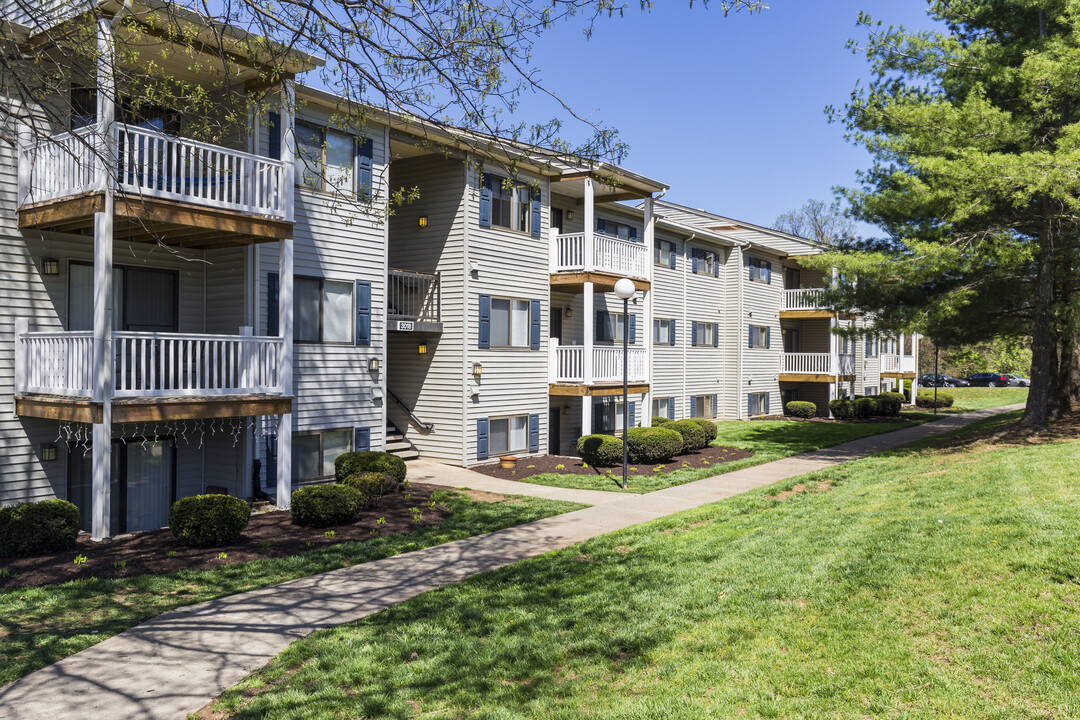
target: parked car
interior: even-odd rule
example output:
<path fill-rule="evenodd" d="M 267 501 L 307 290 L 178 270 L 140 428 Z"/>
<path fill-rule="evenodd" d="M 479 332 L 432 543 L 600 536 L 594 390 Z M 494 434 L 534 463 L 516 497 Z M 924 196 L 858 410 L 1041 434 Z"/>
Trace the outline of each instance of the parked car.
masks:
<path fill-rule="evenodd" d="M 996 373 L 976 373 L 968 377 L 968 380 L 972 386 L 995 387 L 1008 387 L 1011 382 L 1010 378 L 1004 374 Z"/>
<path fill-rule="evenodd" d="M 967 387 L 971 384 L 968 381 L 939 373 L 940 374 L 925 374 L 919 377 L 918 384 L 922 387 Z"/>
<path fill-rule="evenodd" d="M 1014 374 L 1005 374 L 1005 377 L 1009 378 L 1010 382 L 1010 386 L 1017 387 L 1030 387 L 1030 379 Z"/>

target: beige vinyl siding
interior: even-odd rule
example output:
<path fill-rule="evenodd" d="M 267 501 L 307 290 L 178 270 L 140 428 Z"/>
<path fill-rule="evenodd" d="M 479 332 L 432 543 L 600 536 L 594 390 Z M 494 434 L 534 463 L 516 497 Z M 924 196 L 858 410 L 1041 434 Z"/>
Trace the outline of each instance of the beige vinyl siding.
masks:
<path fill-rule="evenodd" d="M 728 324 L 732 322 L 732 315 L 727 312 L 724 294 L 725 279 L 722 269 L 725 265 L 727 253 L 725 249 L 694 240 L 686 243 L 683 261 L 685 268 L 686 296 L 686 308 L 685 319 L 679 332 L 679 340 L 686 344 L 685 381 L 684 397 L 680 398 L 683 412 L 676 417 L 690 417 L 693 411 L 688 404 L 691 396 L 706 396 L 717 395 L 718 404 L 724 385 L 730 383 L 735 373 L 735 368 L 721 342 Z M 695 250 L 715 252 L 721 269 L 720 276 L 693 273 L 693 251 Z M 718 345 L 693 346 L 692 341 L 692 328 L 694 323 L 714 323 Z"/>
<path fill-rule="evenodd" d="M 246 275 L 246 254 L 244 248 L 231 248 L 227 249 L 206 251 L 205 255 L 206 263 L 203 267 L 205 276 L 205 332 L 224 334 L 238 334 L 241 326 L 245 325 L 245 298 L 249 285 Z M 257 334 L 257 329 L 253 329 L 253 334 Z"/>
<path fill-rule="evenodd" d="M 469 277 L 465 313 L 465 366 L 482 363 L 483 374 L 479 381 L 480 397 L 467 399 L 464 432 L 465 465 L 477 464 L 476 433 L 478 419 L 511 415 L 539 414 L 540 452 L 546 452 L 549 399 L 548 352 L 550 278 L 548 257 L 550 188 L 546 180 L 540 183 L 542 205 L 540 237 L 499 227 L 484 228 L 479 225 L 479 177 L 474 167 L 468 167 L 465 216 L 467 220 L 468 262 L 477 264 L 479 269 Z M 541 349 L 509 348 L 478 349 L 480 294 L 540 300 L 541 324 Z M 536 179 L 524 175 L 521 179 L 526 182 Z"/>
<path fill-rule="evenodd" d="M 783 287 L 780 257 L 752 250 L 745 250 L 740 279 L 744 289 L 744 312 L 741 342 L 743 343 L 744 369 L 744 380 L 739 399 L 745 414 L 748 393 L 770 392 L 770 412 L 775 413 L 781 410 L 778 379 L 782 347 L 779 316 Z M 772 275 L 770 283 L 751 281 L 749 277 L 749 258 L 756 258 L 772 262 Z M 764 326 L 770 328 L 770 348 L 750 348 L 748 342 L 748 330 L 749 326 Z"/>
<path fill-rule="evenodd" d="M 461 161 L 438 156 L 394 160 L 391 166 L 391 185 L 396 188 L 417 188 L 420 198 L 405 206 L 397 208 L 389 221 L 389 263 L 391 268 L 428 273 L 440 272 L 442 334 L 426 334 L 390 332 L 388 342 L 388 388 L 413 409 L 418 419 L 435 426 L 427 433 L 410 424 L 404 411 L 392 401 L 388 401 L 388 412 L 395 425 L 406 434 L 424 457 L 460 464 L 463 458 L 462 439 L 463 403 L 467 401 L 463 384 L 465 375 L 463 347 L 465 267 L 463 213 L 465 190 L 465 165 Z M 428 217 L 428 226 L 422 229 L 417 226 L 420 215 Z M 419 343 L 427 343 L 428 352 L 424 356 L 418 353 Z"/>
<path fill-rule="evenodd" d="M 689 321 L 687 313 L 686 275 L 688 268 L 684 242 L 673 234 L 657 232 L 656 239 L 673 242 L 677 265 L 673 270 L 667 265 L 654 265 L 652 286 L 653 312 L 654 319 L 667 319 L 676 322 L 675 345 L 652 344 L 652 361 L 653 373 L 651 389 L 652 400 L 659 398 L 671 398 L 674 404 L 676 419 L 688 415 L 685 409 L 687 386 L 684 361 L 689 349 Z M 648 340 L 652 343 L 653 329 L 649 328 Z M 651 402 L 647 413 L 652 414 Z M 655 258 L 655 246 L 652 251 Z"/>

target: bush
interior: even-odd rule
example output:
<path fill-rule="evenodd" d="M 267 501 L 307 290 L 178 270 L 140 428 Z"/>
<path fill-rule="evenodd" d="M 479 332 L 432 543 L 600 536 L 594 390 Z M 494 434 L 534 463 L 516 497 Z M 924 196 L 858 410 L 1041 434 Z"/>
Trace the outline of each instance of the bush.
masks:
<path fill-rule="evenodd" d="M 81 526 L 79 510 L 73 503 L 58 499 L 22 503 L 12 506 L 0 508 L 0 557 L 27 556 L 70 549 L 74 546 Z"/>
<path fill-rule="evenodd" d="M 291 509 L 294 522 L 301 525 L 316 527 L 322 527 L 347 523 L 353 520 L 363 504 L 364 499 L 359 490 L 348 485 L 340 484 L 322 484 L 302 487 L 292 494 Z"/>
<path fill-rule="evenodd" d="M 879 411 L 879 405 L 877 400 L 872 397 L 863 397 L 854 400 L 854 413 L 856 418 L 871 418 L 877 415 Z"/>
<path fill-rule="evenodd" d="M 699 423 L 692 419 L 686 419 L 668 423 L 664 428 L 673 430 L 679 433 L 683 439 L 683 445 L 682 452 L 685 453 L 695 452 L 705 447 L 707 443 L 705 430 Z"/>
<path fill-rule="evenodd" d="M 169 516 L 169 528 L 176 539 L 185 545 L 193 547 L 211 547 L 227 545 L 235 540 L 246 526 L 250 517 L 250 508 L 244 500 L 233 496 L 218 494 L 207 494 L 182 498 L 171 506 Z"/>
<path fill-rule="evenodd" d="M 935 404 L 933 393 L 921 393 L 916 396 L 916 405 L 921 408 L 948 408 L 952 406 L 954 402 L 954 398 L 952 395 L 938 391 L 937 396 L 937 403 Z"/>
<path fill-rule="evenodd" d="M 602 434 L 594 434 L 579 438 L 577 445 L 577 450 L 583 461 L 591 465 L 603 467 L 621 464 L 623 456 L 623 442 L 621 438 Z"/>
<path fill-rule="evenodd" d="M 339 482 L 353 475 L 370 472 L 384 473 L 392 477 L 399 483 L 405 480 L 407 470 L 404 460 L 388 452 L 370 451 L 355 451 L 340 455 L 335 461 L 335 479 Z"/>
<path fill-rule="evenodd" d="M 855 416 L 854 402 L 848 399 L 841 398 L 829 402 L 829 409 L 833 417 L 837 419 L 849 419 Z"/>
<path fill-rule="evenodd" d="M 785 406 L 785 413 L 790 416 L 807 419 L 814 418 L 817 414 L 817 407 L 815 403 L 807 401 L 790 401 Z"/>
<path fill-rule="evenodd" d="M 712 443 L 717 438 L 719 429 L 716 423 L 710 420 L 704 419 L 692 419 L 704 430 L 705 434 L 706 446 Z"/>
<path fill-rule="evenodd" d="M 878 410 L 881 415 L 893 417 L 899 416 L 902 407 L 905 401 L 904 394 L 888 392 L 879 394 L 875 398 L 878 403 Z"/>
<path fill-rule="evenodd" d="M 681 451 L 683 444 L 683 438 L 677 431 L 661 427 L 633 428 L 627 434 L 628 453 L 630 461 L 634 463 L 651 464 L 667 462 Z"/>
<path fill-rule="evenodd" d="M 368 472 L 349 476 L 343 480 L 342 484 L 353 488 L 361 493 L 361 509 L 369 509 L 377 506 L 381 497 L 393 493 L 399 484 L 396 479 L 386 473 Z"/>
<path fill-rule="evenodd" d="M 670 418 L 663 416 L 654 416 L 651 421 L 652 427 L 657 427 L 671 422 Z"/>

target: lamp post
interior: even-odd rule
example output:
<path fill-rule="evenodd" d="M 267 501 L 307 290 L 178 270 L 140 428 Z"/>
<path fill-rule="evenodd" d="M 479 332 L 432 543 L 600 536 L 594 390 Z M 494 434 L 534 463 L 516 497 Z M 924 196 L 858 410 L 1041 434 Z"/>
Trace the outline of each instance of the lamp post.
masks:
<path fill-rule="evenodd" d="M 627 441 L 629 426 L 628 379 L 628 349 L 629 323 L 628 304 L 629 300 L 636 293 L 636 287 L 632 280 L 623 277 L 615 283 L 614 290 L 616 296 L 623 300 L 624 306 L 623 317 L 624 321 L 623 344 L 623 417 L 624 421 L 623 448 L 623 467 L 622 488 L 627 489 L 628 463 L 628 445 Z"/>

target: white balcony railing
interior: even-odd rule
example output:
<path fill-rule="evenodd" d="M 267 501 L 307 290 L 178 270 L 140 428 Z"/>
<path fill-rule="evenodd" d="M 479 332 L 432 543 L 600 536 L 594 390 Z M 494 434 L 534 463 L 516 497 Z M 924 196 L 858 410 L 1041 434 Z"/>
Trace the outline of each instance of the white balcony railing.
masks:
<path fill-rule="evenodd" d="M 882 354 L 880 357 L 880 372 L 899 372 L 901 363 L 901 359 L 899 355 L 893 354 Z"/>
<path fill-rule="evenodd" d="M 552 231 L 551 272 L 598 272 L 643 280 L 649 280 L 650 250 L 642 244 L 598 233 L 587 233 L 560 234 Z"/>
<path fill-rule="evenodd" d="M 783 295 L 783 310 L 817 310 L 828 309 L 824 301 L 824 290 L 819 288 L 814 288 L 810 289 L 794 289 L 784 290 Z"/>
<path fill-rule="evenodd" d="M 550 353 L 550 372 L 551 382 L 562 383 L 586 383 L 586 370 L 585 366 L 586 350 L 584 346 L 562 346 L 552 343 Z M 593 347 L 592 352 L 592 383 L 621 383 L 623 379 L 623 351 L 621 347 Z M 648 381 L 648 356 L 645 348 L 630 348 L 628 352 L 628 378 L 630 382 L 639 383 Z"/>
<path fill-rule="evenodd" d="M 198 396 L 254 394 L 282 394 L 280 363 L 281 338 L 229 335 L 127 332 L 114 332 L 113 337 L 113 359 L 114 397 Z M 93 337 L 91 332 L 27 332 L 16 334 L 17 394 L 47 394 L 86 398 L 93 398 Z"/>
<path fill-rule="evenodd" d="M 115 180 L 118 189 L 134 196 L 165 199 L 281 219 L 286 218 L 282 161 L 184 138 L 167 135 L 151 129 L 117 123 L 113 139 L 117 176 Z M 78 195 L 102 187 L 98 160 L 101 141 L 94 125 L 75 130 L 38 141 L 20 143 L 19 206 Z"/>
<path fill-rule="evenodd" d="M 782 353 L 781 358 L 781 372 L 792 374 L 834 374 L 832 358 L 831 353 Z"/>

